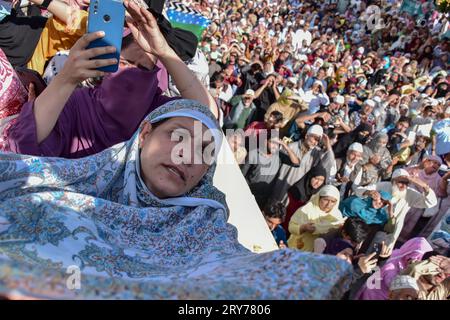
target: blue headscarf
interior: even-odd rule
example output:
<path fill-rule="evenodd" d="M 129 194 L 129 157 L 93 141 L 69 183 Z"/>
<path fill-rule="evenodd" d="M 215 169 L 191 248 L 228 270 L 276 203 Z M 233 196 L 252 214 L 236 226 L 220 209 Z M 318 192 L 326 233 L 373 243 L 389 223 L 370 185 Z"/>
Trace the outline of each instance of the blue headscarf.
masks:
<path fill-rule="evenodd" d="M 351 283 L 352 266 L 333 257 L 309 255 L 291 250 L 286 250 L 261 254 L 253 254 L 238 243 L 236 229 L 227 223 L 228 213 L 224 195 L 214 187 L 212 182 L 215 166 L 211 166 L 199 184 L 184 196 L 158 200 L 140 179 L 138 131 L 131 140 L 121 143 L 92 156 L 74 160 L 0 153 L 0 262 L 0 294 L 8 294 L 13 290 L 27 296 L 49 298 L 130 299 L 339 299 Z M 153 111 L 144 121 L 156 122 L 170 117 L 183 116 L 199 120 L 210 129 L 220 128 L 209 109 L 196 102 L 188 100 L 175 100 Z M 81 269 L 81 290 L 70 290 L 67 286 L 67 267 Z M 221 138 L 214 133 L 214 143 L 220 148 Z"/>
<path fill-rule="evenodd" d="M 376 209 L 372 207 L 373 198 L 362 198 L 355 196 L 351 196 L 341 202 L 340 209 L 343 215 L 347 217 L 358 217 L 362 219 L 367 224 L 375 224 L 384 225 L 388 220 L 388 214 L 385 208 Z M 389 200 L 393 197 L 389 193 L 382 191 L 380 193 L 381 197 L 385 200 Z"/>

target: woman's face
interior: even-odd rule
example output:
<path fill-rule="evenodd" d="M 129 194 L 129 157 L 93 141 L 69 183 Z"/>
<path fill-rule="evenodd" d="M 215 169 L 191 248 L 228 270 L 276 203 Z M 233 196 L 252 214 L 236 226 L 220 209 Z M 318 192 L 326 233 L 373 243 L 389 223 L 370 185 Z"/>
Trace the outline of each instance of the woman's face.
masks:
<path fill-rule="evenodd" d="M 341 259 L 349 263 L 350 264 L 352 264 L 353 256 L 353 251 L 351 248 L 347 248 L 336 254 L 336 257 Z"/>
<path fill-rule="evenodd" d="M 311 179 L 310 184 L 312 188 L 316 189 L 320 188 L 323 184 L 325 180 L 325 177 L 321 176 L 316 176 Z"/>
<path fill-rule="evenodd" d="M 144 124 L 139 137 L 139 142 L 141 150 L 140 158 L 141 162 L 141 175 L 146 185 L 153 194 L 161 199 L 180 196 L 188 192 L 196 186 L 206 173 L 209 168 L 214 150 L 213 138 L 210 131 L 198 121 L 190 118 L 180 117 L 174 117 L 165 121 L 154 128 L 148 122 Z"/>
<path fill-rule="evenodd" d="M 327 213 L 331 212 L 337 202 L 337 199 L 334 198 L 329 196 L 321 196 L 319 200 L 319 208 L 323 211 Z"/>
<path fill-rule="evenodd" d="M 305 143 L 308 148 L 311 149 L 317 146 L 322 138 L 317 135 L 313 134 L 307 134 L 305 138 Z"/>

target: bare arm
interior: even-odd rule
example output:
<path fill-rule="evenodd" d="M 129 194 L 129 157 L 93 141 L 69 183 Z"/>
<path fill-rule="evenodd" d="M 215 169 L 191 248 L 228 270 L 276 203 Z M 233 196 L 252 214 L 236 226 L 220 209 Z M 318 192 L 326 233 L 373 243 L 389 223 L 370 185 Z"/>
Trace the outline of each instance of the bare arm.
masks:
<path fill-rule="evenodd" d="M 115 47 L 107 47 L 95 48 L 86 50 L 87 45 L 94 40 L 103 37 L 103 33 L 98 32 L 85 35 L 79 39 L 71 51 L 68 59 L 60 73 L 54 79 L 46 89 L 39 95 L 34 104 L 34 114 L 36 123 L 37 137 L 38 144 L 45 140 L 53 129 L 66 103 L 78 84 L 80 82 L 90 77 L 96 77 L 104 75 L 103 72 L 96 70 L 96 68 L 109 65 L 116 63 L 116 59 L 90 60 L 93 58 L 102 54 L 114 52 Z"/>

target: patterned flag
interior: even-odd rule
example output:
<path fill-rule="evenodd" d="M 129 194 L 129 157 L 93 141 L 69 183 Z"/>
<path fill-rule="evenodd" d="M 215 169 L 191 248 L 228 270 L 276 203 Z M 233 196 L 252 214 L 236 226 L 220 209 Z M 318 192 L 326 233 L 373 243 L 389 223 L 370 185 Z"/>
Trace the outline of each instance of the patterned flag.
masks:
<path fill-rule="evenodd" d="M 7 2 L 2 0 L 0 0 L 0 22 L 5 16 L 10 15 L 12 9 L 11 2 Z"/>
<path fill-rule="evenodd" d="M 204 29 L 208 27 L 211 21 L 195 10 L 177 1 L 170 1 L 169 6 L 167 10 L 167 16 L 173 27 L 175 27 L 193 32 L 200 40 L 201 36 Z"/>

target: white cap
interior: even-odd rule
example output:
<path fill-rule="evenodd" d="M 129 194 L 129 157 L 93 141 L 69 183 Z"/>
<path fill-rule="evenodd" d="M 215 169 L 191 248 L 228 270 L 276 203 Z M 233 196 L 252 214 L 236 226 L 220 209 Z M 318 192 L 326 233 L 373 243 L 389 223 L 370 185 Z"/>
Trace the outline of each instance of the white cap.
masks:
<path fill-rule="evenodd" d="M 289 77 L 288 80 L 288 82 L 295 84 L 297 84 L 297 79 L 294 77 Z"/>
<path fill-rule="evenodd" d="M 446 108 L 445 112 L 446 114 L 450 114 L 450 106 Z"/>
<path fill-rule="evenodd" d="M 418 292 L 419 288 L 416 280 L 414 277 L 406 275 L 399 275 L 394 278 L 390 285 L 390 291 L 398 290 L 403 289 L 413 289 Z"/>
<path fill-rule="evenodd" d="M 305 24 L 305 20 L 300 20 L 299 22 L 300 26 L 304 26 Z"/>
<path fill-rule="evenodd" d="M 381 103 L 382 101 L 381 97 L 377 96 L 375 96 L 374 98 L 373 96 L 373 101 L 377 103 Z"/>
<path fill-rule="evenodd" d="M 319 125 L 312 125 L 307 131 L 307 135 L 313 134 L 321 137 L 323 134 L 323 128 Z"/>
<path fill-rule="evenodd" d="M 359 142 L 355 142 L 351 144 L 348 150 L 349 151 L 354 151 L 362 153 L 364 152 L 362 144 L 358 143 Z"/>
<path fill-rule="evenodd" d="M 345 103 L 345 98 L 341 95 L 337 95 L 334 100 L 334 102 L 339 104 L 342 105 Z"/>
<path fill-rule="evenodd" d="M 367 99 L 364 103 L 364 104 L 369 106 L 373 108 L 377 105 L 376 104 L 375 101 L 371 100 L 372 99 Z"/>
<path fill-rule="evenodd" d="M 410 176 L 408 172 L 404 169 L 397 169 L 393 172 L 392 176 L 392 180 L 393 179 L 400 177 L 408 177 Z"/>
<path fill-rule="evenodd" d="M 254 90 L 250 89 L 248 89 L 245 93 L 245 94 L 243 95 L 250 96 L 254 97 L 255 93 Z"/>
<path fill-rule="evenodd" d="M 211 41 L 211 45 L 219 45 L 219 44 L 216 38 L 213 38 Z"/>

